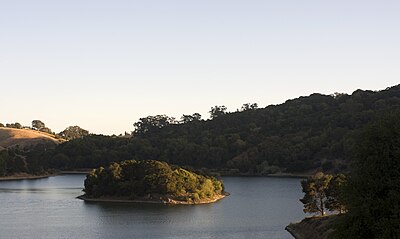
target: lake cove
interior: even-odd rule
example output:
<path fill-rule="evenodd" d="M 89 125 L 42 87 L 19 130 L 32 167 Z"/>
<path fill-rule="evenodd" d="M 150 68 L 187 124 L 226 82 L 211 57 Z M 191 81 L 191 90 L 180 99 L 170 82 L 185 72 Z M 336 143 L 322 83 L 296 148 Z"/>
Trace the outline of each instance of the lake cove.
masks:
<path fill-rule="evenodd" d="M 65 238 L 85 238 L 90 239 L 107 238 L 190 239 L 206 239 L 210 238 L 227 239 L 240 239 L 244 238 L 261 239 L 294 239 L 284 228 L 292 221 L 299 221 L 303 219 L 302 205 L 298 200 L 302 195 L 300 184 L 301 179 L 291 178 L 249 178 L 227 177 L 222 178 L 226 189 L 231 195 L 215 203 L 193 206 L 132 203 L 125 204 L 117 203 L 88 203 L 75 198 L 82 194 L 84 175 L 62 175 L 44 179 L 0 182 L 0 202 L 2 206 L 0 213 L 0 229 L 2 238 L 14 239 L 27 238 L 58 239 Z"/>

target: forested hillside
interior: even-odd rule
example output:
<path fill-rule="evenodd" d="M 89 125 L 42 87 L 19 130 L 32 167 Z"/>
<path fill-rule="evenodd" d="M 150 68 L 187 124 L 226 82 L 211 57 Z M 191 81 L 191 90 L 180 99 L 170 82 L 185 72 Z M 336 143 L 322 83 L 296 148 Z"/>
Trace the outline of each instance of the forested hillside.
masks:
<path fill-rule="evenodd" d="M 309 173 L 317 169 L 329 172 L 345 171 L 352 154 L 355 136 L 366 124 L 379 118 L 386 113 L 400 110 L 400 84 L 382 91 L 369 91 L 357 90 L 352 95 L 342 94 L 327 95 L 317 94 L 286 101 L 282 104 L 258 109 L 256 104 L 247 104 L 236 112 L 226 113 L 224 107 L 212 107 L 210 120 L 202 120 L 200 114 L 184 115 L 180 122 L 163 115 L 141 118 L 139 122 L 134 123 L 135 129 L 132 137 L 125 137 L 94 135 L 80 137 L 59 145 L 53 150 L 30 152 L 29 161 L 39 162 L 43 168 L 71 169 L 80 168 L 94 168 L 125 160 L 134 159 L 142 160 L 149 159 L 161 160 L 173 164 L 217 171 L 221 173 L 235 175 L 264 175 L 276 173 Z"/>
<path fill-rule="evenodd" d="M 49 166 L 59 168 L 91 168 L 117 161 L 129 159 L 156 159 L 179 165 L 211 169 L 231 174 L 263 175 L 282 172 L 306 172 L 318 169 L 334 172 L 346 170 L 348 160 L 351 156 L 355 134 L 368 123 L 379 118 L 385 113 L 400 110 L 400 85 L 379 92 L 358 90 L 351 95 L 343 94 L 328 95 L 316 94 L 287 101 L 280 105 L 273 105 L 260 109 L 256 107 L 245 107 L 241 111 L 226 113 L 218 107 L 212 108 L 212 120 L 201 120 L 198 114 L 183 117 L 184 122 L 176 122 L 165 116 L 151 116 L 141 119 L 135 125 L 134 137 L 130 138 L 113 137 L 93 135 L 70 141 L 59 146 L 49 158 Z"/>

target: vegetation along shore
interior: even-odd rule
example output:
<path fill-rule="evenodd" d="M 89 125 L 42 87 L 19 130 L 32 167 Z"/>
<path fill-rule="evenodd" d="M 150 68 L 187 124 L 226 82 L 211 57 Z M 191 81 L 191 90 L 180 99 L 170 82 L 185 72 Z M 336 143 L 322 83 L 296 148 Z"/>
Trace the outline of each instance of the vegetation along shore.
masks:
<path fill-rule="evenodd" d="M 385 115 L 380 119 L 369 125 L 360 133 L 356 143 L 351 171 L 346 175 L 342 174 L 332 175 L 320 172 L 302 181 L 304 196 L 300 201 L 304 204 L 304 212 L 317 214 L 320 216 L 313 218 L 307 218 L 298 223 L 291 224 L 286 228 L 296 239 L 324 239 L 328 238 L 337 239 L 349 239 L 380 238 L 389 239 L 400 238 L 400 215 L 399 211 L 400 205 L 400 112 L 393 112 Z M 339 215 L 325 216 L 327 210 Z"/>
<path fill-rule="evenodd" d="M 85 181 L 85 195 L 78 197 L 86 201 L 107 202 L 141 202 L 152 203 L 175 204 L 202 204 L 215 202 L 225 197 L 227 194 L 224 190 L 223 182 L 211 176 L 201 175 L 179 167 L 167 164 L 168 163 L 152 160 L 130 160 L 119 163 L 112 163 L 106 168 L 101 167 L 92 171 L 87 177 Z"/>

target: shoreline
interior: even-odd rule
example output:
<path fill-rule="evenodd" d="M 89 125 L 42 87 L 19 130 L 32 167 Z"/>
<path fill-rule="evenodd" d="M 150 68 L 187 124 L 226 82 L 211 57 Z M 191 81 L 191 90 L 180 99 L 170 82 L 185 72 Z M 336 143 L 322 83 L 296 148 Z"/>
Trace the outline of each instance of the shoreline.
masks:
<path fill-rule="evenodd" d="M 67 174 L 88 174 L 92 171 L 90 170 L 69 170 L 65 171 L 59 171 L 55 173 L 48 174 L 42 175 L 31 175 L 24 173 L 8 176 L 0 177 L 0 182 L 3 181 L 11 181 L 26 180 L 30 180 L 41 179 L 56 176 Z M 276 178 L 306 178 L 310 176 L 311 175 L 303 174 L 289 174 L 283 173 L 281 174 L 259 175 L 221 175 L 221 177 L 264 177 L 269 178 L 267 177 Z"/>
<path fill-rule="evenodd" d="M 289 225 L 285 227 L 285 230 L 291 234 L 291 236 L 292 236 L 296 239 L 302 239 L 302 236 L 297 233 L 296 230 L 293 229 L 293 225 L 297 223 L 291 223 L 290 225 L 289 223 Z M 296 222 L 298 223 L 300 222 Z"/>
<path fill-rule="evenodd" d="M 68 170 L 66 171 L 61 171 L 58 173 L 62 175 L 63 174 L 88 174 L 92 171 L 90 170 Z"/>
<path fill-rule="evenodd" d="M 221 177 L 235 177 L 252 178 L 250 177 L 259 178 L 307 178 L 313 175 L 309 174 L 289 174 L 281 173 L 283 174 L 278 174 L 260 175 L 250 175 L 244 174 L 240 175 L 240 174 L 235 175 L 233 174 L 229 174 L 221 175 Z"/>
<path fill-rule="evenodd" d="M 222 195 L 219 195 L 211 199 L 205 199 L 198 201 L 200 202 L 195 202 L 179 201 L 168 198 L 168 200 L 152 200 L 138 199 L 132 200 L 121 198 L 89 198 L 85 197 L 85 195 L 78 196 L 77 198 L 86 202 L 92 202 L 97 203 L 95 202 L 104 203 L 143 203 L 154 204 L 175 205 L 193 205 L 208 204 L 216 202 L 224 198 L 230 194 L 226 193 Z"/>
<path fill-rule="evenodd" d="M 10 176 L 0 177 L 0 182 L 3 181 L 12 181 L 29 180 L 42 179 L 51 177 L 60 175 L 56 173 L 57 174 L 52 173 L 54 174 L 36 175 L 14 175 Z"/>
<path fill-rule="evenodd" d="M 334 232 L 334 222 L 339 215 L 337 214 L 331 214 L 333 215 L 311 217 L 307 217 L 302 220 L 298 222 L 291 223 L 284 229 L 289 232 L 295 239 L 327 239 L 331 237 Z"/>
<path fill-rule="evenodd" d="M 60 171 L 55 173 L 51 173 L 40 175 L 31 175 L 26 173 L 22 173 L 8 176 L 0 177 L 0 182 L 3 181 L 11 181 L 30 180 L 41 179 L 68 174 L 87 174 L 91 172 L 89 171 L 81 171 L 78 170 L 74 171 Z"/>

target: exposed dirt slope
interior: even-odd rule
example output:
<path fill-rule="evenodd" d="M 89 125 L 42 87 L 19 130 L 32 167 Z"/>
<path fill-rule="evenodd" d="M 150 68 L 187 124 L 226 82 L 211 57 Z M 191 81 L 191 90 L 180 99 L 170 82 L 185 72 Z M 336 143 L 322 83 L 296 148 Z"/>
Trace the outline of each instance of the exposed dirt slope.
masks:
<path fill-rule="evenodd" d="M 41 143 L 53 145 L 58 144 L 62 141 L 55 138 L 48 134 L 42 132 L 26 129 L 20 129 L 8 128 L 0 127 L 0 149 L 18 145 L 22 147 L 34 145 Z"/>

